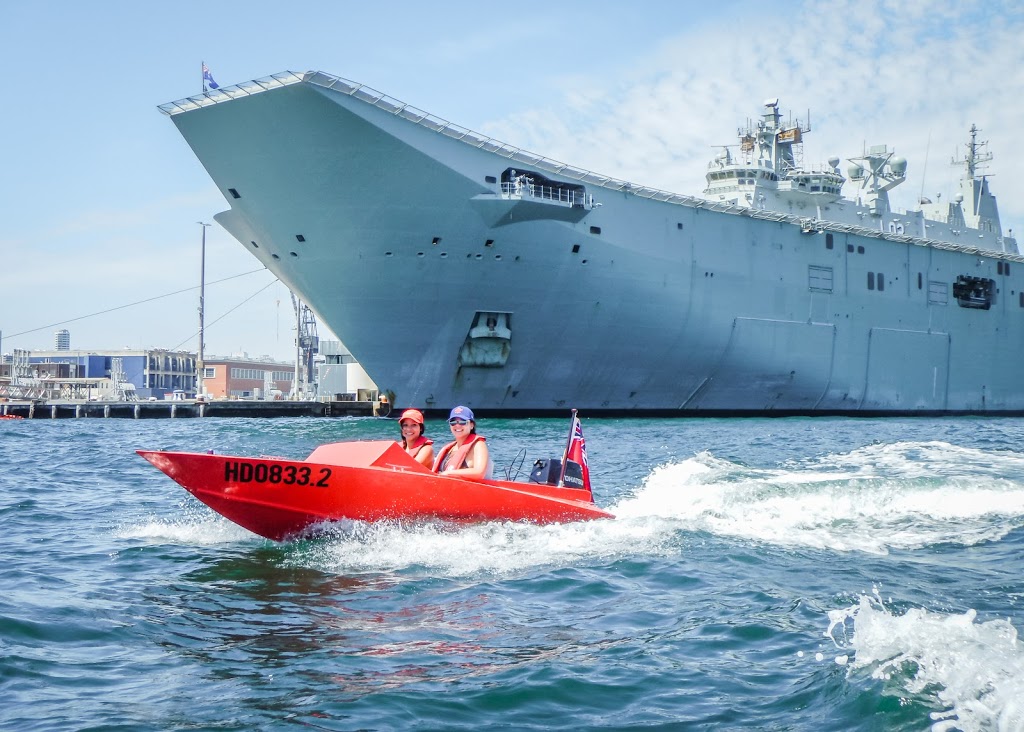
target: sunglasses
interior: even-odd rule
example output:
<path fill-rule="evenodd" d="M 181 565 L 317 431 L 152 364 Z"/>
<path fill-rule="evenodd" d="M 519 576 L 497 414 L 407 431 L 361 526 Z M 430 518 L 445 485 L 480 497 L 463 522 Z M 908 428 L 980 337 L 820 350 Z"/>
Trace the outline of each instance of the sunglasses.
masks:
<path fill-rule="evenodd" d="M 464 425 L 468 424 L 468 420 L 455 418 L 449 420 L 449 424 L 452 425 L 464 426 Z"/>

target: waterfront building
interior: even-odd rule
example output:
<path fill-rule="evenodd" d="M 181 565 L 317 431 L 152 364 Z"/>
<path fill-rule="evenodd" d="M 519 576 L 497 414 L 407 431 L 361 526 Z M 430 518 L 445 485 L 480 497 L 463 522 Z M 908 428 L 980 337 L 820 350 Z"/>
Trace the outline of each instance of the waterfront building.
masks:
<path fill-rule="evenodd" d="M 55 332 L 55 348 L 59 351 L 70 351 L 70 332 L 66 329 L 62 329 Z"/>
<path fill-rule="evenodd" d="M 354 400 L 359 401 L 376 401 L 379 395 L 377 386 L 362 367 L 355 359 L 340 340 L 320 340 L 318 358 L 324 359 L 315 364 L 320 397 L 340 401 Z"/>
<path fill-rule="evenodd" d="M 114 377 L 115 359 L 120 359 L 123 381 L 133 385 L 135 394 L 141 399 L 155 398 L 163 399 L 177 390 L 193 397 L 196 387 L 196 354 L 188 351 L 172 351 L 158 349 L 81 350 L 32 351 L 29 356 L 30 368 L 42 377 L 52 372 L 52 364 L 73 364 L 76 377 L 84 379 L 110 379 Z"/>
<path fill-rule="evenodd" d="M 276 361 L 267 356 L 251 358 L 246 354 L 224 358 L 212 356 L 204 356 L 204 369 L 203 382 L 205 394 L 211 399 L 271 399 L 287 397 L 291 390 L 295 374 L 294 363 Z"/>

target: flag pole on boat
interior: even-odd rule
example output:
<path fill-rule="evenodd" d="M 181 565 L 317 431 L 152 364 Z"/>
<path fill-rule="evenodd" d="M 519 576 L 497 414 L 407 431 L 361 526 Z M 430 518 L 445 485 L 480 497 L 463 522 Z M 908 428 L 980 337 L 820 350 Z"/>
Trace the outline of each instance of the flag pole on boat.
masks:
<path fill-rule="evenodd" d="M 562 458 L 559 479 L 557 485 L 560 487 L 564 487 L 564 478 L 566 470 L 566 465 L 569 451 L 571 446 L 575 428 L 577 411 L 576 409 L 571 409 L 571 416 L 569 433 L 565 449 Z"/>

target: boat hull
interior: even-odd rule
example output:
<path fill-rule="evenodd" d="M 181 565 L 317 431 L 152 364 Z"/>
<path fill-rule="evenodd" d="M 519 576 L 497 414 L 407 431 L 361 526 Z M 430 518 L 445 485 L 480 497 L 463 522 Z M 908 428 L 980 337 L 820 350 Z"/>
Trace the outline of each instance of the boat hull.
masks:
<path fill-rule="evenodd" d="M 263 537 L 278 541 L 301 535 L 320 523 L 335 521 L 438 520 L 455 522 L 524 521 L 543 524 L 614 517 L 591 502 L 589 491 L 513 481 L 471 480 L 435 475 L 418 464 L 394 442 L 372 441 L 323 445 L 304 460 L 269 457 L 256 458 L 200 453 L 137 450 L 138 454 L 181 485 L 195 497 L 226 518 Z"/>

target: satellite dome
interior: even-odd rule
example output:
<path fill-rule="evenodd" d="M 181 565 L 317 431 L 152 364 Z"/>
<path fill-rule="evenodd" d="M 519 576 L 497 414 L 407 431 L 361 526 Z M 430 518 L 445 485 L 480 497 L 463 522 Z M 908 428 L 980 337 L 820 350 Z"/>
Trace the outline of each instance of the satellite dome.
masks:
<path fill-rule="evenodd" d="M 833 156 L 833 157 L 828 158 L 828 163 L 831 169 L 835 170 L 839 164 L 841 158 Z"/>
<path fill-rule="evenodd" d="M 852 163 L 848 168 L 848 177 L 852 180 L 859 180 L 863 178 L 864 174 L 864 169 L 860 164 Z"/>
<path fill-rule="evenodd" d="M 907 168 L 907 162 L 905 158 L 899 157 L 893 157 L 890 162 L 889 166 L 893 173 L 898 176 L 902 176 L 905 175 Z"/>

